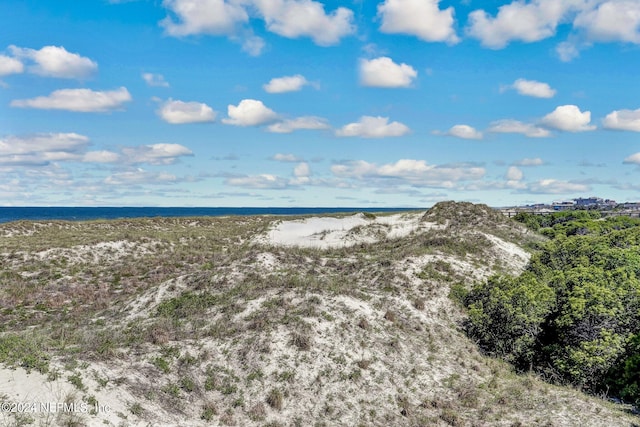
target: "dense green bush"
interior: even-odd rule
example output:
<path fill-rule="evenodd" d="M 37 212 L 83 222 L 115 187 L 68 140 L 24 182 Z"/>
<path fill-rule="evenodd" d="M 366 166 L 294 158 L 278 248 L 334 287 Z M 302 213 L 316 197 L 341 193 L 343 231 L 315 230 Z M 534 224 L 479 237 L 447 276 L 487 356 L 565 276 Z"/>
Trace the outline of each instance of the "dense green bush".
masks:
<path fill-rule="evenodd" d="M 496 276 L 475 286 L 464 299 L 469 311 L 468 332 L 486 352 L 511 362 L 520 370 L 534 370 L 553 381 L 572 384 L 593 392 L 609 391 L 629 401 L 640 403 L 640 220 L 623 217 L 600 219 L 598 212 L 575 211 L 545 216 L 519 214 L 517 219 L 550 238 L 531 259 L 526 271 L 518 277 Z"/>

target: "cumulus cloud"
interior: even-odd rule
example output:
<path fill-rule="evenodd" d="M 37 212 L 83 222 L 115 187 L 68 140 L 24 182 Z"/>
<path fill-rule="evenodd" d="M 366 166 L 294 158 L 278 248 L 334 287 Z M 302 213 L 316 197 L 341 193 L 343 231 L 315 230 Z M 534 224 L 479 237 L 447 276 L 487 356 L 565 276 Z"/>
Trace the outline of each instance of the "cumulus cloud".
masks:
<path fill-rule="evenodd" d="M 169 35 L 178 37 L 198 34 L 231 35 L 235 33 L 238 25 L 249 21 L 248 11 L 238 2 L 221 0 L 163 0 L 163 6 L 175 16 L 168 16 L 159 23 Z"/>
<path fill-rule="evenodd" d="M 147 163 L 155 165 L 167 165 L 175 163 L 178 158 L 180 157 L 193 155 L 192 151 L 185 147 L 179 144 L 157 143 L 159 144 L 145 145 L 134 147 L 127 147 L 122 149 L 122 152 L 126 159 L 127 163 Z"/>
<path fill-rule="evenodd" d="M 260 189 L 285 189 L 289 187 L 289 180 L 284 178 L 269 174 L 261 174 L 259 175 L 255 175 L 236 177 L 229 177 L 224 182 L 228 185 L 247 188 Z"/>
<path fill-rule="evenodd" d="M 505 175 L 505 178 L 509 181 L 519 181 L 523 179 L 524 175 L 522 171 L 518 167 L 512 166 L 510 167 L 509 167 Z"/>
<path fill-rule="evenodd" d="M 387 137 L 395 137 L 404 135 L 410 132 L 410 129 L 405 125 L 396 121 L 389 123 L 389 118 L 383 117 L 362 116 L 358 122 L 348 124 L 336 131 L 336 136 L 347 137 L 378 138 Z"/>
<path fill-rule="evenodd" d="M 567 41 L 559 43 L 556 47 L 556 52 L 560 60 L 564 62 L 569 62 L 578 57 L 579 57 L 580 53 L 578 48 L 575 43 Z"/>
<path fill-rule="evenodd" d="M 308 177 L 311 175 L 311 171 L 308 163 L 304 162 L 302 162 L 295 166 L 293 173 L 295 177 L 300 178 Z"/>
<path fill-rule="evenodd" d="M 89 142 L 89 137 L 75 133 L 39 133 L 37 134 L 22 136 L 10 136 L 0 139 L 0 165 L 18 165 L 43 166 L 55 161 L 71 161 L 80 159 Z"/>
<path fill-rule="evenodd" d="M 246 1 L 226 0 L 164 0 L 163 5 L 169 12 L 169 16 L 160 22 L 167 34 L 178 37 L 201 34 L 224 35 L 236 40 L 242 40 L 243 50 L 255 56 L 260 54 L 265 44 L 262 38 L 253 35 L 252 31 L 244 26 L 249 22 L 250 13 L 264 20 L 267 30 L 288 38 L 310 37 L 317 45 L 326 46 L 337 44 L 341 38 L 354 33 L 353 12 L 342 6 L 327 14 L 322 3 L 311 0 L 250 0 Z"/>
<path fill-rule="evenodd" d="M 105 178 L 104 183 L 110 185 L 134 185 L 151 184 L 158 185 L 172 183 L 178 180 L 176 176 L 172 174 L 164 172 L 160 172 L 156 173 L 147 171 L 143 169 L 139 168 L 134 170 L 116 173 Z"/>
<path fill-rule="evenodd" d="M 583 31 L 585 36 L 589 41 L 608 42 L 619 41 L 640 44 L 640 3 L 635 0 L 610 0 L 598 2 L 597 6 L 591 9 L 582 11 L 576 18 L 574 22 L 574 28 Z"/>
<path fill-rule="evenodd" d="M 544 164 L 544 161 L 540 158 L 524 158 L 514 163 L 514 165 L 521 166 L 539 166 Z"/>
<path fill-rule="evenodd" d="M 485 174 L 485 168 L 467 164 L 449 165 L 430 165 L 425 160 L 402 159 L 392 163 L 380 165 L 361 160 L 332 165 L 331 172 L 338 177 L 370 181 L 370 180 L 380 179 L 387 183 L 399 184 L 404 183 L 419 187 L 423 186 L 428 187 L 453 188 L 458 181 L 474 180 L 481 179 Z"/>
<path fill-rule="evenodd" d="M 325 12 L 323 3 L 310 0 L 253 0 L 253 3 L 263 18 L 269 31 L 288 38 L 310 37 L 317 45 L 324 46 L 336 45 L 344 37 L 354 33 L 355 29 L 353 22 L 353 12 L 346 8 L 340 7 L 328 14 Z"/>
<path fill-rule="evenodd" d="M 537 138 L 550 136 L 550 132 L 546 129 L 532 124 L 510 119 L 505 119 L 492 122 L 488 130 L 489 132 L 496 133 L 515 133 L 524 135 L 528 137 L 533 137 Z"/>
<path fill-rule="evenodd" d="M 255 57 L 261 55 L 266 45 L 265 41 L 261 37 L 253 35 L 252 33 L 241 38 L 242 42 L 242 50 L 251 56 Z"/>
<path fill-rule="evenodd" d="M 467 34 L 480 40 L 485 47 L 501 49 L 514 40 L 528 42 L 538 41 L 555 35 L 559 25 L 565 23 L 571 24 L 573 31 L 570 35 L 570 40 L 557 44 L 556 52 L 562 61 L 568 62 L 579 55 L 579 45 L 587 46 L 595 42 L 623 42 L 640 44 L 640 4 L 634 0 L 596 0 L 592 1 L 578 0 L 516 0 L 511 3 L 500 7 L 496 16 L 492 16 L 483 10 L 476 10 L 469 14 Z"/>
<path fill-rule="evenodd" d="M 541 123 L 546 126 L 563 131 L 572 132 L 578 132 L 595 130 L 596 126 L 590 125 L 591 117 L 591 112 L 589 111 L 581 112 L 577 106 L 573 105 L 562 105 L 564 106 L 559 106 L 552 112 L 542 118 Z"/>
<path fill-rule="evenodd" d="M 365 86 L 389 88 L 410 87 L 413 81 L 417 76 L 417 71 L 412 67 L 404 63 L 396 64 L 390 57 L 380 57 L 372 60 L 360 59 L 360 83 Z"/>
<path fill-rule="evenodd" d="M 640 165 L 640 153 L 637 153 L 633 154 L 624 159 L 623 163 L 626 164 L 633 164 Z"/>
<path fill-rule="evenodd" d="M 165 80 L 164 76 L 160 74 L 148 73 L 142 73 L 142 77 L 148 86 L 155 87 L 170 87 L 169 83 Z"/>
<path fill-rule="evenodd" d="M 271 79 L 269 83 L 262 86 L 264 90 L 269 93 L 281 93 L 297 91 L 301 90 L 303 86 L 307 85 L 308 83 L 304 76 L 297 74 L 298 75 L 280 77 Z"/>
<path fill-rule="evenodd" d="M 461 124 L 459 125 L 455 125 L 449 129 L 446 133 L 447 135 L 459 138 L 466 139 L 472 139 L 479 140 L 483 138 L 483 134 L 479 131 L 472 127 L 468 125 Z"/>
<path fill-rule="evenodd" d="M 215 121 L 216 113 L 213 109 L 204 103 L 194 102 L 185 102 L 177 100 L 168 100 L 163 104 L 157 114 L 166 122 L 172 124 L 200 123 L 207 122 L 211 122 Z"/>
<path fill-rule="evenodd" d="M 21 61 L 20 61 L 15 58 L 9 57 L 4 55 L 0 55 L 0 76 L 4 76 L 12 74 L 18 74 L 24 72 L 24 66 Z"/>
<path fill-rule="evenodd" d="M 556 90 L 552 89 L 549 84 L 532 80 L 521 79 L 517 79 L 512 86 L 520 95 L 535 97 L 540 98 L 551 98 L 556 95 Z"/>
<path fill-rule="evenodd" d="M 475 10 L 469 14 L 467 32 L 471 36 L 480 40 L 483 46 L 494 49 L 501 49 L 514 40 L 529 42 L 535 42 L 553 36 L 558 25 L 569 12 L 582 4 L 582 0 L 535 0 L 528 2 L 517 0 L 509 4 L 499 7 L 497 15 L 493 17 L 483 10 Z"/>
<path fill-rule="evenodd" d="M 126 102 L 130 102 L 132 98 L 126 87 L 122 87 L 112 91 L 95 91 L 88 89 L 63 89 L 54 91 L 48 96 L 43 96 L 30 99 L 17 100 L 13 100 L 10 105 L 14 107 L 44 109 L 51 109 L 64 110 L 78 112 L 106 112 L 121 109 Z"/>
<path fill-rule="evenodd" d="M 635 110 L 616 110 L 608 114 L 603 120 L 603 125 L 605 129 L 622 130 L 640 132 L 640 109 Z"/>
<path fill-rule="evenodd" d="M 95 163 L 116 163 L 121 161 L 121 156 L 117 153 L 105 150 L 101 150 L 99 151 L 93 151 L 85 153 L 82 157 L 82 162 Z"/>
<path fill-rule="evenodd" d="M 89 137 L 75 133 L 41 133 L 28 136 L 10 136 L 4 139 L 0 139 L 0 156 L 42 153 L 51 152 L 61 152 L 76 153 L 84 149 L 87 145 L 89 141 Z"/>
<path fill-rule="evenodd" d="M 516 190 L 522 190 L 527 188 L 527 184 L 521 180 L 524 178 L 524 173 L 518 168 L 514 166 L 510 166 L 507 172 L 504 176 L 505 181 L 503 185 L 507 188 L 510 188 Z"/>
<path fill-rule="evenodd" d="M 62 46 L 46 46 L 38 50 L 27 48 L 22 48 L 15 46 L 10 46 L 9 49 L 15 57 L 33 62 L 34 64 L 28 67 L 29 72 L 42 76 L 60 78 L 74 78 L 79 79 L 88 77 L 97 71 L 98 67 L 97 63 L 88 58 L 80 56 L 79 54 L 69 52 Z"/>
<path fill-rule="evenodd" d="M 267 127 L 267 131 L 275 133 L 290 133 L 297 130 L 316 130 L 329 129 L 330 127 L 326 119 L 313 116 L 304 116 L 299 118 L 290 119 L 275 123 Z"/>
<path fill-rule="evenodd" d="M 226 124 L 240 126 L 256 126 L 272 122 L 278 118 L 278 114 L 264 105 L 261 101 L 252 99 L 246 99 L 240 102 L 238 106 L 228 105 L 228 118 L 223 119 L 222 122 Z"/>
<path fill-rule="evenodd" d="M 300 162 L 301 160 L 300 158 L 292 154 L 289 154 L 277 153 L 270 159 L 283 162 Z"/>
<path fill-rule="evenodd" d="M 52 162 L 63 162 L 61 161 L 92 163 L 117 163 L 126 164 L 147 163 L 157 165 L 165 165 L 174 163 L 179 157 L 192 155 L 191 151 L 185 147 L 178 144 L 156 144 L 122 148 L 121 153 L 106 150 L 86 151 L 90 141 L 88 137 L 75 133 L 42 133 L 26 136 L 10 136 L 0 140 L 0 164 L 46 165 Z"/>
<path fill-rule="evenodd" d="M 382 19 L 381 31 L 385 33 L 397 33 L 413 35 L 425 41 L 432 42 L 445 42 L 453 44 L 459 41 L 454 28 L 454 7 L 449 7 L 443 10 L 439 9 L 439 0 L 387 0 L 378 6 L 378 14 Z"/>
<path fill-rule="evenodd" d="M 561 194 L 582 193 L 590 191 L 591 187 L 585 184 L 553 179 L 544 179 L 539 181 L 531 183 L 527 187 L 526 192 L 538 194 Z"/>

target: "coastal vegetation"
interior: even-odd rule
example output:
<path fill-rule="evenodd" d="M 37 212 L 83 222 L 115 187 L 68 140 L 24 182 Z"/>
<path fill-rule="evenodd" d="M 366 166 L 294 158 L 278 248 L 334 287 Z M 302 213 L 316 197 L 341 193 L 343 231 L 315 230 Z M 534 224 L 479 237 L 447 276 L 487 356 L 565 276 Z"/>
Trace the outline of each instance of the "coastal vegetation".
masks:
<path fill-rule="evenodd" d="M 591 393 L 620 398 L 638 405 L 640 400 L 640 220 L 624 217 L 599 219 L 599 212 L 573 211 L 546 216 L 520 214 L 516 219 L 550 239 L 538 245 L 524 273 L 517 276 L 502 275 L 493 277 L 476 285 L 464 299 L 469 311 L 467 330 L 487 353 L 509 361 L 521 372 L 531 371 L 554 383 L 572 385 Z"/>
<path fill-rule="evenodd" d="M 149 218 L 85 222 L 17 222 L 0 225 L 0 363 L 0 395 L 10 401 L 20 389 L 23 396 L 46 396 L 51 401 L 90 402 L 111 411 L 49 414 L 47 419 L 0 414 L 0 425 L 215 425 L 280 426 L 313 425 L 399 426 L 632 425 L 638 419 L 627 413 L 631 406 L 615 405 L 562 383 L 536 367 L 535 345 L 548 317 L 548 302 L 558 305 L 549 285 L 535 279 L 544 248 L 556 241 L 546 229 L 571 229 L 569 221 L 540 228 L 547 237 L 482 205 L 447 202 L 421 213 L 331 216 L 341 226 L 315 235 L 317 246 L 286 245 L 286 239 L 270 240 L 278 230 L 294 230 L 319 221 L 310 217 Z M 495 348 L 478 319 L 496 323 L 490 316 L 501 311 L 497 303 L 481 317 L 480 286 L 501 288 L 517 303 L 518 315 L 499 326 L 509 330 Z M 614 378 L 613 369 L 626 366 L 620 358 L 602 378 Z M 583 388 L 591 393 L 599 389 L 586 382 Z M 602 237 L 628 228 L 597 234 Z M 338 231 L 347 240 L 333 239 Z"/>

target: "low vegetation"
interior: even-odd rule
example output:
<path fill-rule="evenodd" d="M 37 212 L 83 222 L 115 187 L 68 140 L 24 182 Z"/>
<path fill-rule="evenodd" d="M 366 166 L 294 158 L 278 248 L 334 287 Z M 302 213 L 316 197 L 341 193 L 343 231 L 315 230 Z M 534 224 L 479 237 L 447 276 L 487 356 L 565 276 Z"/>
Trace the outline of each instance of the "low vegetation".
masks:
<path fill-rule="evenodd" d="M 589 392 L 623 399 L 638 405 L 640 400 L 640 220 L 623 217 L 600 219 L 597 212 L 576 211 L 546 216 L 520 215 L 517 219 L 548 237 L 548 241 L 540 244 L 524 273 L 518 276 L 495 276 L 473 288 L 465 299 L 469 312 L 468 332 L 486 352 L 511 362 L 520 372 L 533 371 L 552 382 L 572 385 Z"/>
<path fill-rule="evenodd" d="M 288 217 L 168 218 L 80 222 L 19 222 L 0 225 L 0 375 L 10 378 L 24 372 L 20 385 L 31 384 L 30 395 L 47 396 L 48 400 L 92 402 L 92 408 L 108 404 L 111 412 L 56 414 L 48 419 L 24 419 L 6 413 L 0 425 L 120 425 L 391 426 L 631 425 L 638 419 L 626 412 L 630 409 L 558 384 L 573 383 L 592 393 L 603 391 L 597 384 L 570 376 L 576 365 L 554 365 L 553 372 L 538 368 L 540 342 L 551 342 L 546 327 L 559 306 L 559 290 L 538 276 L 555 277 L 546 265 L 545 248 L 557 247 L 553 253 L 561 256 L 568 250 L 559 243 L 570 240 L 570 223 L 539 226 L 546 238 L 484 206 L 446 202 L 427 212 L 407 212 L 425 227 L 403 238 L 391 238 L 361 225 L 349 238 L 386 236 L 372 243 L 367 239 L 350 247 L 319 249 L 281 246 L 254 239 Z M 583 348 L 571 328 L 593 313 L 615 317 L 614 334 L 598 333 L 594 353 L 614 347 L 617 356 L 606 365 L 591 364 L 604 386 L 622 390 L 609 379 L 635 375 L 629 367 L 635 340 L 627 334 L 620 342 L 621 327 L 635 328 L 632 313 L 635 302 L 631 288 L 608 285 L 601 306 L 586 305 L 583 318 L 558 313 L 558 333 L 577 350 L 572 360 L 580 362 L 577 351 Z M 611 239 L 623 250 L 627 236 L 613 239 L 614 234 L 634 227 L 619 229 L 575 236 Z M 609 278 L 609 261 L 598 259 L 601 277 Z M 610 305 L 609 293 L 624 297 L 622 305 Z M 536 248 L 526 274 L 519 276 L 531 256 L 524 248 Z M 9 381 L 0 393 L 14 399 Z M 625 266 L 610 282 L 632 273 Z M 576 301 L 578 294 L 567 291 L 565 301 Z M 491 324 L 500 332 L 500 343 L 491 334 Z M 561 360 L 559 346 L 550 360 Z M 386 214 L 367 215 L 372 222 Z"/>

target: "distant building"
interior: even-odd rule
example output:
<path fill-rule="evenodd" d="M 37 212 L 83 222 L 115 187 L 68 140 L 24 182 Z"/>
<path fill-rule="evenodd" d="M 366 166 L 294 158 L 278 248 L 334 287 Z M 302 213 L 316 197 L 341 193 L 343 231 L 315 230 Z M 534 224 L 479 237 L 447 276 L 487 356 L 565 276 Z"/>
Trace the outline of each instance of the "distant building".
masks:
<path fill-rule="evenodd" d="M 573 200 L 569 201 L 556 201 L 552 203 L 552 206 L 553 210 L 558 211 L 573 209 L 576 205 L 576 202 Z"/>
<path fill-rule="evenodd" d="M 574 200 L 577 207 L 596 207 L 600 205 L 604 204 L 604 199 L 596 197 L 591 197 L 587 198 L 582 198 L 572 199 Z"/>

